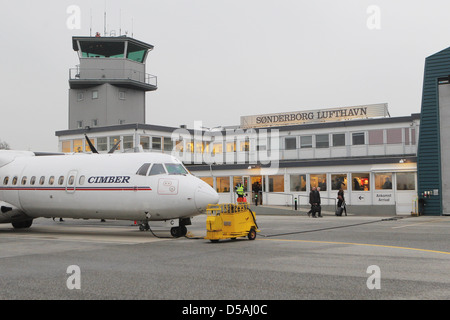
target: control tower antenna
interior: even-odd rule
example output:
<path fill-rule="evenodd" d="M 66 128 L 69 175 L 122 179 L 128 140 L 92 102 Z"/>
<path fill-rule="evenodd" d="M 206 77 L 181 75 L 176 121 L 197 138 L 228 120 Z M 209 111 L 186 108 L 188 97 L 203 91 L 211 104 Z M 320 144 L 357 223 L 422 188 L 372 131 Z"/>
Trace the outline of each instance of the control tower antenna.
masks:
<path fill-rule="evenodd" d="M 106 0 L 105 0 L 105 4 L 104 17 L 104 35 L 106 38 L 107 34 L 107 15 Z"/>
<path fill-rule="evenodd" d="M 121 9 L 119 9 L 119 36 L 123 35 L 122 34 L 121 27 Z"/>
<path fill-rule="evenodd" d="M 90 37 L 92 37 L 92 8 L 90 8 Z"/>

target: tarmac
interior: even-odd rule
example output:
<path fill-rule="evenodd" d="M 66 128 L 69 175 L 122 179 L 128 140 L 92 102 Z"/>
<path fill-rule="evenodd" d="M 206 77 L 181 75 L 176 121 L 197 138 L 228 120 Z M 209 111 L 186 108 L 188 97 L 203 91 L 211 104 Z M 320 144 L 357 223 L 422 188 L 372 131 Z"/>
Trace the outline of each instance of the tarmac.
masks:
<path fill-rule="evenodd" d="M 67 219 L 63 222 L 37 218 L 30 229 L 18 231 L 6 224 L 0 226 L 0 300 L 156 300 L 177 301 L 169 311 L 169 315 L 181 316 L 184 309 L 194 302 L 198 305 L 204 302 L 264 303 L 269 304 L 274 301 L 347 300 L 449 300 L 450 293 L 450 217 L 418 217 L 336 216 L 329 212 L 319 219 L 308 218 L 305 212 L 299 213 L 271 211 L 264 213 L 259 205 L 256 218 L 260 232 L 254 241 L 243 238 L 213 243 L 205 239 L 205 214 L 195 217 L 186 237 L 174 239 L 161 223 L 151 223 L 152 232 L 142 231 L 131 221 L 101 221 Z M 79 277 L 80 288 L 73 287 Z"/>

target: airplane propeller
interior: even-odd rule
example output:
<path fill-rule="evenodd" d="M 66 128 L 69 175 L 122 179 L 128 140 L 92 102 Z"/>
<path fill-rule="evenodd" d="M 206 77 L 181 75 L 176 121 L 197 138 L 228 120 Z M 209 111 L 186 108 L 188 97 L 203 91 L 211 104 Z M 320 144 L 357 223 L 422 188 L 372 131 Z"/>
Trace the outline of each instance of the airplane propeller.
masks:
<path fill-rule="evenodd" d="M 96 148 L 95 148 L 93 144 L 86 134 L 85 133 L 85 137 L 88 144 L 90 148 L 93 153 L 99 154 L 99 153 Z M 118 147 L 120 143 L 120 139 L 111 149 L 108 153 L 110 154 L 114 153 L 114 152 Z"/>
<path fill-rule="evenodd" d="M 97 154 L 99 153 L 96 149 L 91 141 L 85 133 L 85 137 L 88 144 L 90 148 L 93 153 L 97 153 Z"/>
<path fill-rule="evenodd" d="M 110 154 L 114 153 L 114 152 L 118 147 L 120 143 L 120 139 L 111 149 L 108 153 Z"/>

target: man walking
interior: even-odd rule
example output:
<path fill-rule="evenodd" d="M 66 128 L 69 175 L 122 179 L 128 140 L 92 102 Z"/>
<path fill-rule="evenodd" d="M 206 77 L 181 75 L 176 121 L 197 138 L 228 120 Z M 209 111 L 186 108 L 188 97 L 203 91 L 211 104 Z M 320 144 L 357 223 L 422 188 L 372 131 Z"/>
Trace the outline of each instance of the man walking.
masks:
<path fill-rule="evenodd" d="M 311 206 L 311 209 L 309 213 L 308 211 L 308 217 L 311 212 L 313 218 L 316 218 L 316 212 L 318 213 L 318 217 L 322 217 L 321 214 L 321 209 L 320 205 L 321 201 L 320 196 L 320 187 L 313 187 L 310 193 L 309 198 L 309 202 Z"/>

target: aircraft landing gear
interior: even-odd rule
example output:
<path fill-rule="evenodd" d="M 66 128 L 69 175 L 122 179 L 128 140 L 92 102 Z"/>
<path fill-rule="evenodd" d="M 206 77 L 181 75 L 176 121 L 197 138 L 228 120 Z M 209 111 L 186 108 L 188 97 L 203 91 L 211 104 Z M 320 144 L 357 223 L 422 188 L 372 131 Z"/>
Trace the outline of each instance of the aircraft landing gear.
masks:
<path fill-rule="evenodd" d="M 191 225 L 191 219 L 189 218 L 181 218 L 183 219 L 179 219 L 179 221 L 178 226 L 171 227 L 170 232 L 171 236 L 175 238 L 183 237 L 187 235 L 187 230 L 186 225 Z M 140 221 L 139 226 L 139 230 L 142 231 L 151 231 L 148 221 Z M 171 220 L 171 224 L 174 225 L 174 220 Z"/>
<path fill-rule="evenodd" d="M 140 224 L 139 225 L 139 230 L 142 231 L 147 231 L 151 228 L 150 227 L 148 223 L 149 222 L 145 222 Z"/>
<path fill-rule="evenodd" d="M 172 227 L 170 231 L 171 235 L 175 238 L 183 237 L 186 236 L 187 232 L 187 229 L 185 225 L 182 225 L 178 227 Z"/>
<path fill-rule="evenodd" d="M 186 236 L 187 232 L 186 224 L 187 225 L 191 225 L 192 223 L 190 218 L 183 218 L 179 219 L 179 226 L 177 227 L 172 227 L 170 231 L 172 236 L 176 238 L 182 237 Z"/>
<path fill-rule="evenodd" d="M 13 225 L 14 229 L 25 229 L 31 227 L 32 223 L 33 223 L 33 219 L 28 219 L 30 220 L 16 221 L 12 222 L 12 227 Z"/>

